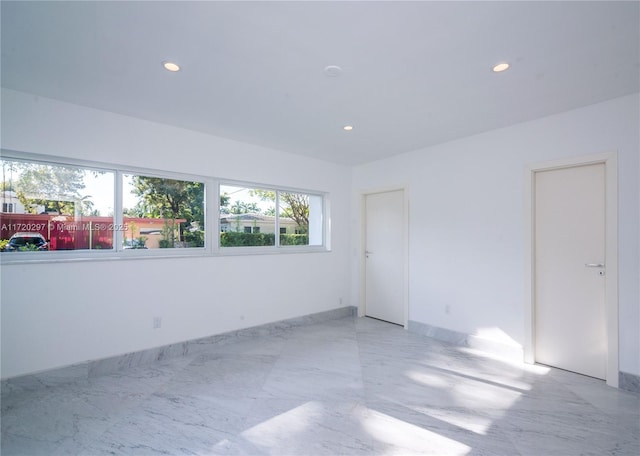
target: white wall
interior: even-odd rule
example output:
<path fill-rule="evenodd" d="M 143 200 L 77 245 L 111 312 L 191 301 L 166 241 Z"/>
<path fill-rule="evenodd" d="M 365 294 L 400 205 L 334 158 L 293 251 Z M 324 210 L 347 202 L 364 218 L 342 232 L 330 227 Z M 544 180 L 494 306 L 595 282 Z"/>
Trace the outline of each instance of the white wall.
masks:
<path fill-rule="evenodd" d="M 3 89 L 2 94 L 2 148 L 13 150 L 167 170 L 330 192 L 332 223 L 331 252 L 256 256 L 157 259 L 4 265 L 1 272 L 2 378 L 9 377 L 191 339 L 349 305 L 350 285 L 349 250 L 350 168 L 176 128 Z M 162 329 L 152 329 L 153 316 L 162 316 Z"/>
<path fill-rule="evenodd" d="M 640 97 L 636 94 L 576 110 L 416 151 L 354 168 L 354 205 L 358 208 L 360 195 L 364 192 L 403 184 L 409 189 L 409 252 L 409 319 L 446 329 L 524 344 L 524 171 L 526 165 L 567 157 L 617 151 L 619 163 L 619 280 L 620 370 L 640 376 L 639 209 L 639 165 Z M 354 279 L 352 302 L 358 302 L 359 252 L 354 247 Z M 359 246 L 359 210 L 352 217 L 355 246 Z M 445 312 L 445 305 L 450 305 L 450 315 Z"/>
<path fill-rule="evenodd" d="M 348 168 L 207 135 L 2 89 L 2 148 L 229 178 L 330 192 L 332 215 L 332 253 L 283 255 L 58 263 L 2 266 L 0 304 L 3 378 L 152 347 L 330 309 L 358 302 L 360 253 L 356 247 L 349 251 L 349 234 L 355 246 L 359 246 L 359 195 L 365 191 L 406 184 L 410 200 L 410 320 L 463 332 L 509 338 L 521 345 L 524 341 L 523 253 L 524 239 L 524 171 L 526 164 L 616 150 L 619 155 L 619 230 L 620 370 L 640 376 L 640 224 L 639 95 L 630 96 L 409 153 L 352 169 Z M 152 319 L 159 314 L 164 320 L 162 329 L 152 330 Z M 246 271 L 256 271 L 248 287 Z M 452 313 L 443 312 L 448 303 Z"/>

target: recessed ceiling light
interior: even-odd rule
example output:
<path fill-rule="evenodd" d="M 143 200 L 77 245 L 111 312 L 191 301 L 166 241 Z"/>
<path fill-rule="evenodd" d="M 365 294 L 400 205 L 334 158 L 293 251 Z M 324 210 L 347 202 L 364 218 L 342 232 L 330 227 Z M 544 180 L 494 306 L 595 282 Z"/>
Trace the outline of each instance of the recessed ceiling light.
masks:
<path fill-rule="evenodd" d="M 496 64 L 492 69 L 492 71 L 497 73 L 502 72 L 506 70 L 510 67 L 509 63 L 504 62 L 502 63 Z"/>
<path fill-rule="evenodd" d="M 349 125 L 345 125 L 342 130 L 349 131 L 353 130 L 353 126 Z"/>
<path fill-rule="evenodd" d="M 339 77 L 342 73 L 343 69 L 338 66 L 334 65 L 330 65 L 330 66 L 325 67 L 324 72 L 327 77 Z"/>
<path fill-rule="evenodd" d="M 180 66 L 175 63 L 171 62 L 163 62 L 163 67 L 167 70 L 173 72 L 181 71 L 180 70 Z"/>

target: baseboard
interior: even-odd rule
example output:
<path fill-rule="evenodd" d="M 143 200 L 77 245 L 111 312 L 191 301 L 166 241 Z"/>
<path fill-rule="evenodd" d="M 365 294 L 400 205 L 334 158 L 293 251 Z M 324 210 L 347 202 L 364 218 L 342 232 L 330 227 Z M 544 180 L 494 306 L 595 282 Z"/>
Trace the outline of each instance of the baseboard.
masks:
<path fill-rule="evenodd" d="M 640 393 L 640 376 L 624 372 L 619 372 L 619 388 L 623 390 L 636 393 Z"/>
<path fill-rule="evenodd" d="M 497 341 L 491 340 L 474 335 L 459 332 L 430 325 L 420 322 L 410 320 L 408 323 L 408 331 L 414 333 L 433 338 L 437 340 L 459 346 L 473 348 L 501 358 L 516 362 L 523 362 L 523 348 L 520 346 L 507 344 Z"/>
<path fill-rule="evenodd" d="M 356 315 L 358 310 L 354 305 L 279 321 L 187 341 L 129 353 L 97 360 L 93 360 L 37 373 L 2 379 L 2 388 L 8 382 L 12 383 L 27 384 L 34 382 L 50 385 L 85 379 L 117 372 L 129 368 L 147 365 L 158 361 L 205 352 L 213 346 L 248 338 L 280 333 L 286 330 Z"/>

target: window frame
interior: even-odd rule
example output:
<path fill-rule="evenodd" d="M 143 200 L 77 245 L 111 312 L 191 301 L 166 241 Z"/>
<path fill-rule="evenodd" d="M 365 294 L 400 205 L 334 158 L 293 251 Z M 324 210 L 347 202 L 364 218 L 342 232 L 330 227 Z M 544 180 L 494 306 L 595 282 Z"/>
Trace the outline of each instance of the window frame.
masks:
<path fill-rule="evenodd" d="M 46 263 L 66 261 L 94 261 L 162 258 L 201 257 L 287 253 L 329 252 L 330 248 L 329 196 L 326 192 L 225 179 L 215 177 L 118 164 L 23 152 L 7 149 L 0 149 L 0 159 L 27 162 L 46 165 L 75 167 L 84 170 L 114 173 L 113 206 L 114 210 L 113 223 L 117 226 L 124 222 L 123 205 L 123 175 L 126 174 L 203 183 L 205 187 L 204 201 L 205 247 L 156 249 L 124 249 L 123 240 L 123 230 L 113 230 L 113 249 L 107 249 L 53 250 L 55 251 L 0 253 L 0 264 L 4 265 L 22 263 Z M 247 188 L 254 188 L 278 192 L 291 192 L 312 195 L 322 198 L 321 224 L 322 228 L 322 245 L 279 246 L 279 223 L 276 215 L 276 244 L 272 246 L 220 247 L 220 185 L 241 186 Z"/>
<path fill-rule="evenodd" d="M 142 249 L 124 249 L 123 231 L 116 231 L 118 238 L 113 240 L 117 247 L 116 251 L 121 252 L 125 255 L 135 257 L 161 257 L 184 256 L 199 256 L 210 255 L 213 250 L 211 243 L 209 240 L 208 228 L 212 226 L 209 217 L 211 212 L 207 207 L 207 203 L 210 199 L 209 193 L 210 188 L 214 186 L 214 179 L 202 176 L 180 173 L 160 171 L 156 170 L 132 167 L 124 167 L 117 172 L 117 185 L 116 190 L 117 198 L 116 205 L 119 207 L 116 213 L 116 225 L 121 225 L 124 223 L 123 190 L 123 175 L 130 175 L 184 181 L 189 182 L 200 182 L 205 185 L 203 206 L 205 214 L 204 218 L 205 228 L 205 247 Z"/>
<path fill-rule="evenodd" d="M 219 179 L 217 184 L 218 206 L 218 251 L 222 254 L 234 255 L 249 254 L 292 253 L 325 252 L 331 251 L 329 242 L 330 236 L 329 209 L 329 195 L 325 192 L 282 186 L 277 186 L 245 181 L 223 179 Z M 221 227 L 219 209 L 219 201 L 221 193 L 220 188 L 222 186 L 243 187 L 247 189 L 256 189 L 270 191 L 274 191 L 276 195 L 275 197 L 276 213 L 274 225 L 275 243 L 273 246 L 237 246 L 221 247 L 219 244 L 219 235 L 222 231 Z M 279 198 L 280 193 L 298 193 L 321 198 L 322 204 L 321 218 L 322 240 L 321 245 L 280 245 Z"/>

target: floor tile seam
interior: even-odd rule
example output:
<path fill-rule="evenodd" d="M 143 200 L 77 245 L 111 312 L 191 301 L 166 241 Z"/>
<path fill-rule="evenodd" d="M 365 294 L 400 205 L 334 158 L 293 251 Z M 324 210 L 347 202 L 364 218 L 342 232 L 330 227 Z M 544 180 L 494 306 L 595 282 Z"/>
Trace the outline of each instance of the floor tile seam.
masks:
<path fill-rule="evenodd" d="M 295 366 L 291 367 L 289 363 L 286 360 L 287 355 L 283 353 L 279 359 L 273 364 L 269 374 L 265 377 L 260 394 L 262 400 L 271 397 L 271 393 L 265 389 L 265 385 L 271 380 L 273 380 L 278 371 L 285 374 L 289 369 L 296 370 Z M 363 393 L 363 388 L 361 366 L 359 356 L 357 358 L 357 372 L 349 371 L 349 377 L 355 378 L 358 385 L 357 389 L 359 393 Z M 320 369 L 310 365 L 308 367 L 309 371 L 327 375 L 331 375 L 342 372 L 339 369 L 332 371 Z M 346 330 L 350 332 L 354 331 L 355 323 L 352 323 Z M 352 317 L 344 317 L 354 321 L 356 320 Z M 355 348 L 357 349 L 357 344 L 355 344 Z M 321 323 L 326 324 L 326 321 Z M 322 398 L 323 401 L 326 398 Z"/>
<path fill-rule="evenodd" d="M 578 436 L 569 436 L 565 433 L 553 435 L 553 433 L 543 432 L 533 430 L 518 428 L 509 429 L 507 428 L 501 428 L 502 434 L 509 439 L 512 444 L 519 452 L 522 456 L 539 456 L 542 451 L 537 443 L 538 439 L 543 439 L 548 435 L 552 435 L 557 438 L 559 438 L 568 443 L 577 444 L 584 441 Z M 565 456 L 590 456 L 600 456 L 604 454 L 611 454 L 614 455 L 621 454 L 631 454 L 629 453 L 619 453 L 615 452 L 611 453 L 607 450 L 610 446 L 610 442 L 603 438 L 595 440 L 598 447 L 592 452 L 585 453 L 583 448 L 579 453 L 570 453 L 566 452 L 560 453 L 550 453 L 550 455 Z M 539 437 L 535 442 L 523 440 L 523 434 L 529 437 L 536 435 Z M 603 454 L 603 450 L 608 451 Z"/>
<path fill-rule="evenodd" d="M 83 430 L 79 429 L 76 424 L 72 426 L 75 431 L 71 434 L 58 437 L 58 439 L 54 441 L 44 438 L 37 438 L 32 434 L 28 435 L 23 435 L 12 432 L 2 432 L 3 438 L 0 440 L 5 441 L 5 436 L 9 435 L 19 439 L 27 439 L 31 441 L 35 441 L 46 444 L 53 447 L 52 451 L 48 451 L 47 454 L 56 454 L 66 442 L 70 440 L 74 442 L 79 441 L 78 436 L 86 435 Z M 109 416 L 107 419 L 109 423 L 101 430 L 93 434 L 90 441 L 95 441 L 99 439 L 113 427 L 120 423 L 122 418 L 114 419 Z M 78 445 L 83 448 L 87 446 L 85 444 Z M 1 445 L 0 447 L 0 454 L 3 453 Z"/>
<path fill-rule="evenodd" d="M 291 333 L 290 329 L 282 332 L 288 335 L 285 339 L 285 341 L 280 348 L 278 356 L 270 365 L 270 367 L 261 380 L 259 388 L 256 388 L 256 397 L 253 398 L 252 404 L 246 411 L 243 417 L 243 421 L 247 421 L 254 412 L 259 404 L 263 400 L 260 398 L 264 395 L 268 395 L 268 391 L 264 388 L 271 377 L 277 364 L 282 357 L 285 348 L 287 344 L 291 339 L 292 334 Z M 319 321 L 316 325 L 321 324 Z"/>
<path fill-rule="evenodd" d="M 267 360 L 270 358 L 278 359 L 281 355 L 280 353 L 225 353 L 213 358 L 202 358 L 194 360 L 194 362 L 203 363 L 199 366 L 193 366 L 193 363 L 189 363 L 189 365 L 185 366 L 183 370 L 201 368 L 206 369 L 205 363 L 212 363 L 218 361 L 223 362 L 232 360 L 243 361 L 253 361 L 262 359 Z"/>
<path fill-rule="evenodd" d="M 95 400 L 91 400 L 96 397 L 89 392 L 88 396 L 83 394 L 81 403 L 88 409 L 68 415 L 68 421 L 72 428 L 76 429 L 75 433 L 64 438 L 74 438 L 81 430 L 77 429 L 77 419 L 84 421 L 88 419 L 94 420 L 99 423 L 107 423 L 106 426 L 110 426 L 122 417 L 127 415 L 132 410 L 136 408 L 146 400 L 149 395 L 146 394 L 133 402 L 127 401 L 108 411 L 105 411 L 105 408 L 98 405 Z M 8 414 L 3 414 L 5 423 Z M 52 417 L 56 415 L 57 411 L 52 411 Z M 108 398 L 108 393 L 104 396 Z M 17 435 L 14 431 L 13 435 Z M 6 428 L 3 428 L 6 433 Z"/>
<path fill-rule="evenodd" d="M 587 423 L 563 422 L 552 429 L 547 423 L 542 423 L 534 417 L 528 420 L 521 418 L 520 419 L 503 417 L 491 424 L 495 429 L 499 429 L 508 436 L 514 435 L 519 436 L 524 433 L 529 434 L 534 434 L 561 436 L 565 439 L 575 441 L 581 441 L 580 434 L 588 433 L 591 436 L 599 436 L 593 439 L 599 442 L 607 441 L 609 437 L 615 437 L 619 435 L 617 426 L 613 427 L 609 430 L 602 429 L 601 427 L 594 427 Z M 573 433 L 567 433 L 568 429 Z M 558 430 L 561 425 L 562 429 Z"/>
<path fill-rule="evenodd" d="M 552 382 L 561 387 L 559 390 L 559 394 L 563 399 L 563 404 L 568 402 L 576 406 L 586 406 L 593 410 L 591 413 L 602 414 L 609 414 L 597 406 L 597 405 L 586 399 L 565 384 L 561 383 L 554 379 L 551 379 L 551 383 Z M 534 394 L 531 393 L 525 396 L 530 399 L 535 400 L 536 398 Z M 535 388 L 535 383 L 531 386 Z"/>
<path fill-rule="evenodd" d="M 118 435 L 117 429 L 124 427 L 128 427 L 135 414 L 126 414 L 128 415 L 121 416 L 117 419 L 112 421 L 109 425 L 98 434 L 94 436 L 90 441 L 81 445 L 83 451 L 78 455 L 91 454 L 88 449 L 100 442 L 108 442 L 110 439 L 106 436 L 110 435 Z M 170 418 L 172 422 L 182 423 L 164 414 L 154 412 L 152 415 L 162 421 L 163 417 Z M 235 437 L 239 431 L 235 429 L 233 432 L 227 431 L 222 431 L 216 429 L 216 431 L 223 432 Z M 143 405 L 143 403 L 134 408 L 143 412 L 146 410 Z M 144 402 L 150 402 L 152 394 Z M 240 421 L 244 422 L 247 418 L 243 416 Z M 117 454 L 111 452 L 107 454 Z M 186 426 L 190 426 L 187 422 Z M 126 452 L 121 454 L 127 454 Z"/>
<path fill-rule="evenodd" d="M 612 411 L 608 405 L 603 406 L 599 405 L 594 401 L 590 399 L 585 395 L 578 392 L 574 393 L 583 400 L 591 405 L 595 408 L 602 413 L 611 414 L 621 414 L 619 413 L 626 414 L 635 415 L 638 419 L 640 424 L 640 400 L 637 410 L 630 410 L 626 411 L 624 410 L 620 410 Z"/>
<path fill-rule="evenodd" d="M 260 381 L 260 385 L 253 388 L 256 393 L 256 399 L 263 395 L 268 395 L 265 386 L 271 377 L 272 379 L 274 371 L 277 367 L 278 363 L 284 356 L 284 351 L 288 342 L 295 338 L 294 330 L 302 330 L 302 328 L 293 327 L 295 328 L 283 328 L 278 334 L 286 337 L 286 343 L 278 350 L 279 354 L 277 355 L 247 355 L 248 357 L 255 356 L 263 357 L 267 356 L 275 358 L 269 365 L 269 369 L 266 370 Z M 256 401 L 254 401 L 252 406 L 246 411 L 245 415 L 250 414 L 256 405 Z M 254 338 L 258 343 L 261 338 L 267 335 L 261 335 Z M 327 324 L 327 322 L 318 322 L 313 325 L 318 325 Z"/>
<path fill-rule="evenodd" d="M 180 373 L 181 373 L 196 360 L 197 356 L 195 355 L 190 355 L 190 361 L 180 366 L 171 366 L 171 373 L 164 378 L 162 380 L 156 387 L 145 393 L 144 400 L 147 400 L 155 394 L 168 390 L 172 383 Z M 142 369 L 147 371 L 154 368 L 154 366 L 151 365 L 147 366 L 141 366 Z M 117 372 L 116 374 L 110 374 L 113 375 L 118 376 Z"/>
<path fill-rule="evenodd" d="M 614 419 L 617 415 L 607 415 L 600 413 L 595 413 L 583 410 L 571 410 L 573 411 L 563 410 L 551 409 L 535 402 L 536 406 L 531 406 L 526 404 L 522 404 L 517 401 L 506 408 L 497 408 L 483 406 L 481 407 L 473 407 L 474 412 L 491 418 L 493 413 L 501 413 L 505 416 L 511 414 L 512 419 L 524 419 L 528 418 L 535 419 L 543 419 L 549 417 L 560 418 L 564 421 L 568 418 L 574 417 L 581 418 L 585 416 L 607 416 Z"/>
<path fill-rule="evenodd" d="M 176 380 L 176 376 L 187 370 L 188 368 L 192 366 L 194 362 L 202 362 L 203 356 L 218 355 L 220 356 L 214 360 L 219 359 L 223 361 L 227 358 L 231 358 L 235 359 L 240 358 L 245 358 L 249 359 L 258 357 L 261 358 L 274 358 L 270 364 L 269 373 L 273 368 L 273 366 L 277 360 L 281 355 L 282 348 L 278 351 L 281 353 L 273 354 L 259 354 L 227 353 L 221 353 L 215 350 L 216 347 L 212 346 L 207 348 L 207 351 L 198 353 L 193 360 L 181 368 L 180 372 L 177 372 L 172 375 L 169 383 Z M 260 334 L 260 335 L 249 337 L 253 341 L 257 341 L 269 335 L 265 334 L 265 335 Z M 237 341 L 232 341 L 225 345 L 226 346 L 244 342 L 247 340 Z M 277 332 L 285 334 L 292 328 L 285 328 Z M 264 385 L 264 379 L 261 384 Z M 265 378 L 269 374 L 265 374 Z"/>
<path fill-rule="evenodd" d="M 82 452 L 78 453 L 80 455 L 89 454 L 91 453 L 85 451 L 94 444 L 101 441 L 107 441 L 106 436 L 110 433 L 115 433 L 114 430 L 121 426 L 125 426 L 130 422 L 136 411 L 141 410 L 144 403 L 149 402 L 153 396 L 158 393 L 154 392 L 145 396 L 145 398 L 133 406 L 126 408 L 123 413 L 114 418 L 110 416 L 109 423 L 102 431 L 92 437 L 92 439 L 88 442 L 81 444 Z M 109 454 L 115 454 L 114 452 Z"/>
<path fill-rule="evenodd" d="M 363 359 L 361 351 L 361 338 L 359 337 L 358 326 L 358 319 L 354 318 L 351 325 L 350 330 L 354 332 L 355 337 L 357 354 L 358 366 L 358 377 L 360 384 L 360 392 L 366 401 L 366 392 L 365 375 L 363 365 Z"/>
<path fill-rule="evenodd" d="M 69 437 L 61 437 L 57 440 L 53 442 L 45 438 L 39 437 L 35 437 L 32 435 L 23 435 L 15 432 L 11 432 L 3 431 L 2 434 L 2 438 L 0 442 L 0 454 L 4 454 L 3 447 L 5 447 L 6 437 L 10 437 L 16 439 L 23 439 L 33 441 L 40 443 L 50 444 L 52 443 L 58 447 Z M 20 456 L 26 456 L 25 454 Z"/>

